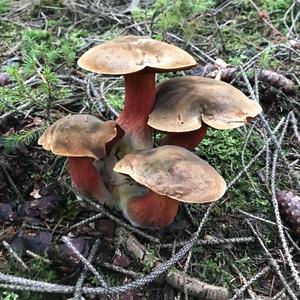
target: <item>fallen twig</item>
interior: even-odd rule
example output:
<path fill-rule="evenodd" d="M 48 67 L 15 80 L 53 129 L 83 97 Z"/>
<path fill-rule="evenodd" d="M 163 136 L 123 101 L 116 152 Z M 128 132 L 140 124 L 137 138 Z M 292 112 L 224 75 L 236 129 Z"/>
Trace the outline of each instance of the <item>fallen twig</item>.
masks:
<path fill-rule="evenodd" d="M 256 237 L 262 248 L 265 252 L 269 259 L 271 264 L 273 267 L 282 283 L 291 297 L 292 299 L 297 300 L 297 297 L 294 292 L 290 287 L 287 282 L 282 273 L 279 265 L 276 261 L 272 256 L 272 255 L 267 248 L 257 232 L 256 231 L 248 219 L 246 219 L 246 221 L 251 230 Z"/>
<path fill-rule="evenodd" d="M 74 300 L 81 300 L 82 298 L 81 292 L 84 281 L 87 276 L 89 268 L 86 264 L 81 274 L 76 283 L 75 287 L 74 296 Z M 96 240 L 93 246 L 87 259 L 87 261 L 91 264 L 97 252 L 98 248 L 100 244 L 100 240 Z M 105 281 L 104 283 L 106 284 Z"/>
<path fill-rule="evenodd" d="M 26 252 L 26 254 L 32 257 L 40 260 L 48 264 L 52 262 L 50 260 L 35 253 L 27 249 Z"/>
<path fill-rule="evenodd" d="M 278 30 L 271 22 L 269 18 L 267 13 L 266 12 L 261 10 L 254 2 L 255 1 L 249 0 L 249 1 L 253 7 L 254 7 L 257 12 L 257 13 L 261 20 L 262 19 L 264 23 L 272 29 L 273 33 L 280 36 L 284 39 L 286 40 L 287 38 L 280 32 Z"/>
<path fill-rule="evenodd" d="M 201 239 L 196 242 L 196 245 L 212 245 L 229 244 L 250 243 L 255 241 L 255 238 L 253 237 L 241 237 L 239 238 L 231 238 L 223 239 L 213 238 L 205 240 L 206 239 Z M 170 248 L 174 247 L 174 244 L 170 244 L 162 244 L 161 243 L 160 248 Z M 187 242 L 185 241 L 179 241 L 181 242 L 176 242 L 175 247 L 179 247 L 184 245 Z"/>
<path fill-rule="evenodd" d="M 20 263 L 20 264 L 23 268 L 27 270 L 28 268 L 28 267 L 25 263 L 19 256 L 11 247 L 6 241 L 3 241 L 2 243 L 3 245 L 8 251 L 11 256 L 15 258 L 18 263 Z"/>
<path fill-rule="evenodd" d="M 300 135 L 298 129 L 297 120 L 295 116 L 294 112 L 291 112 L 291 116 L 290 121 L 291 122 L 294 133 L 297 139 L 299 144 L 300 144 Z"/>
<path fill-rule="evenodd" d="M 103 213 L 101 212 L 93 216 L 83 220 L 79 222 L 74 224 L 68 228 L 67 229 L 68 232 L 74 229 L 82 226 L 86 224 L 96 220 L 102 217 L 103 217 Z"/>
<path fill-rule="evenodd" d="M 241 295 L 247 290 L 249 295 L 251 299 L 256 299 L 257 297 L 252 288 L 251 287 L 252 280 L 250 284 L 249 280 L 247 283 L 247 279 L 246 279 L 243 274 L 236 265 L 232 262 L 230 264 L 232 268 L 233 268 L 240 278 L 243 283 L 243 288 L 240 288 L 231 299 L 234 299 L 234 297 L 238 298 Z"/>
<path fill-rule="evenodd" d="M 230 300 L 234 300 L 239 299 L 240 296 L 243 295 L 244 291 L 246 291 L 248 287 L 249 293 L 252 299 L 258 299 L 255 295 L 250 288 L 251 284 L 267 273 L 270 269 L 270 267 L 268 266 L 266 266 L 259 272 L 255 275 L 249 280 L 244 282 L 244 285 L 239 289 L 238 289 L 234 295 Z"/>
<path fill-rule="evenodd" d="M 24 198 L 18 189 L 16 185 L 10 175 L 5 166 L 2 163 L 1 167 L 10 184 L 15 192 L 19 200 L 23 201 L 24 203 Z"/>
<path fill-rule="evenodd" d="M 62 237 L 63 242 L 68 246 L 81 261 L 88 270 L 92 272 L 98 281 L 103 287 L 107 288 L 108 286 L 106 282 L 104 281 L 102 277 L 95 268 L 91 265 L 90 261 L 83 256 L 73 245 L 71 241 L 68 237 L 64 236 L 65 237 Z"/>
<path fill-rule="evenodd" d="M 137 278 L 143 276 L 143 274 L 141 273 L 136 272 L 122 268 L 123 267 L 118 266 L 105 262 L 104 262 L 100 264 L 100 265 L 110 270 L 123 274 L 130 276 L 134 278 Z"/>
<path fill-rule="evenodd" d="M 276 173 L 277 163 L 280 147 L 282 143 L 284 135 L 285 135 L 287 127 L 287 123 L 284 128 L 278 144 L 278 148 L 274 151 L 273 161 L 271 173 L 271 189 L 272 193 L 271 198 L 273 204 L 276 220 L 278 227 L 279 234 L 282 244 L 287 260 L 289 266 L 291 270 L 293 276 L 298 287 L 300 287 L 300 278 L 298 270 L 296 268 L 292 259 L 292 256 L 288 248 L 287 242 L 284 234 L 283 227 L 279 211 L 277 198 L 276 195 L 276 184 L 275 186 L 276 177 L 275 179 Z"/>

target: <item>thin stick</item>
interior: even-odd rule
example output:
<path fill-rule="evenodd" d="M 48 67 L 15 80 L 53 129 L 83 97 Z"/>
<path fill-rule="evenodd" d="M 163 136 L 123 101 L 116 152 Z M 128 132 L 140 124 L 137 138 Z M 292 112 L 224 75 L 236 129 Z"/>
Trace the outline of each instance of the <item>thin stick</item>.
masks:
<path fill-rule="evenodd" d="M 244 211 L 240 209 L 237 209 L 237 211 L 238 211 L 244 215 L 251 218 L 258 220 L 271 225 L 276 226 L 277 226 L 276 222 L 271 221 L 261 217 L 256 216 L 250 213 Z M 284 227 L 285 230 L 289 231 L 291 230 L 287 227 Z"/>
<path fill-rule="evenodd" d="M 52 262 L 50 260 L 43 257 L 29 250 L 26 250 L 26 254 L 27 254 L 32 257 L 36 259 L 38 259 L 44 262 L 49 264 L 50 263 Z"/>
<path fill-rule="evenodd" d="M 272 256 L 268 249 L 267 248 L 264 244 L 258 233 L 256 231 L 248 219 L 246 219 L 246 221 L 251 230 L 256 237 L 261 246 L 267 255 L 273 267 L 282 283 L 288 292 L 292 299 L 297 300 L 297 296 L 295 295 L 293 291 L 289 286 L 282 273 L 281 273 L 279 264 L 276 261 Z"/>
<path fill-rule="evenodd" d="M 298 129 L 297 120 L 295 116 L 294 112 L 291 112 L 291 116 L 290 121 L 291 122 L 294 133 L 297 139 L 299 144 L 300 144 L 300 135 Z"/>
<path fill-rule="evenodd" d="M 274 295 L 272 299 L 274 300 L 283 299 L 281 300 L 287 299 L 287 296 L 285 292 L 286 292 L 286 288 L 284 286 L 284 288 L 275 295 Z M 292 282 L 287 285 L 291 286 L 294 282 L 294 279 Z"/>
<path fill-rule="evenodd" d="M 184 203 L 183 202 L 183 206 L 182 206 L 184 210 L 185 214 L 186 213 L 190 220 L 192 224 L 193 225 L 197 227 L 198 227 L 199 224 L 195 217 L 194 217 L 190 211 L 189 206 L 188 208 L 188 204 Z"/>
<path fill-rule="evenodd" d="M 11 247 L 6 241 L 3 241 L 2 243 L 4 247 L 8 250 L 9 254 L 14 258 L 15 258 L 16 261 L 21 264 L 22 267 L 27 270 L 28 268 L 28 267 L 25 263 Z"/>
<path fill-rule="evenodd" d="M 299 273 L 294 264 L 292 258 L 292 256 L 288 248 L 287 242 L 285 237 L 282 223 L 279 211 L 278 203 L 276 193 L 276 173 L 277 161 L 280 147 L 282 143 L 284 135 L 285 135 L 287 127 L 287 123 L 285 127 L 284 127 L 282 135 L 279 141 L 279 147 L 274 151 L 273 162 L 271 172 L 271 187 L 272 195 L 271 199 L 273 204 L 276 220 L 277 225 L 279 233 L 279 234 L 282 244 L 288 263 L 289 266 L 292 272 L 292 274 L 298 287 L 300 288 L 300 280 Z M 287 119 L 288 120 L 289 118 L 289 114 Z"/>
<path fill-rule="evenodd" d="M 84 256 L 74 247 L 71 241 L 68 237 L 64 236 L 62 238 L 63 241 L 74 253 L 79 258 L 86 268 L 92 272 L 98 281 L 103 287 L 107 288 L 108 286 L 106 282 L 104 281 L 102 277 L 98 272 Z"/>
<path fill-rule="evenodd" d="M 268 146 L 273 137 L 271 137 L 266 140 L 264 145 L 261 149 L 249 162 L 236 176 L 227 186 L 227 190 L 233 186 L 237 181 L 257 160 L 262 154 Z M 274 135 L 276 131 L 277 132 L 284 122 L 285 120 L 284 116 L 280 121 L 275 128 L 272 133 Z"/>
<path fill-rule="evenodd" d="M 78 199 L 85 201 L 85 202 L 90 204 L 93 206 L 105 216 L 109 218 L 113 221 L 127 229 L 138 234 L 147 239 L 155 243 L 160 243 L 160 240 L 148 234 L 147 234 L 140 230 L 124 222 L 110 213 L 102 206 L 96 203 L 92 200 L 82 195 L 78 194 L 78 192 L 66 183 L 62 184 L 67 187 L 70 191 L 74 193 Z"/>
<path fill-rule="evenodd" d="M 251 280 L 246 281 L 246 280 L 242 275 L 242 279 L 243 277 L 245 281 L 243 286 L 236 291 L 234 295 L 229 299 L 231 300 L 235 300 L 240 298 L 247 289 L 248 289 L 249 294 L 253 300 L 257 298 L 255 294 L 253 292 L 251 288 L 252 283 L 253 283 L 268 272 L 269 272 L 270 268 L 269 266 L 266 266 L 259 272 L 250 279 Z M 239 271 L 235 266 L 233 263 L 232 266 L 236 268 Z"/>
<path fill-rule="evenodd" d="M 81 221 L 69 227 L 68 231 L 70 231 L 74 229 L 82 226 L 86 224 L 96 220 L 104 216 L 105 215 L 101 212 L 97 214 Z"/>
<path fill-rule="evenodd" d="M 271 22 L 268 16 L 264 16 L 262 15 L 262 11 L 260 9 L 254 2 L 255 1 L 250 0 L 249 1 L 255 9 L 257 12 L 258 16 L 262 19 L 265 24 L 271 28 L 274 33 L 281 36 L 282 38 L 287 39 L 287 37 L 286 37 L 280 32 L 278 30 Z"/>
<path fill-rule="evenodd" d="M 245 167 L 246 163 L 245 162 L 245 154 L 250 138 L 254 128 L 257 122 L 258 121 L 255 121 L 250 128 L 246 136 L 245 142 L 244 143 L 241 155 L 242 166 Z M 258 197 L 260 197 L 260 193 L 255 186 L 255 184 L 252 179 L 247 170 L 245 173 L 249 181 L 252 186 L 253 189 Z"/>
<path fill-rule="evenodd" d="M 285 233 L 287 237 L 295 249 L 300 253 L 300 248 L 297 244 L 292 238 L 288 231 L 286 230 L 285 229 Z"/>
<path fill-rule="evenodd" d="M 207 240 L 205 240 L 201 239 L 197 241 L 195 245 L 213 245 L 230 244 L 249 243 L 256 241 L 254 237 L 242 237 L 240 238 L 232 238 L 222 239 L 214 238 Z M 181 241 L 176 243 L 174 247 L 174 243 L 162 244 L 158 247 L 163 248 L 167 248 L 180 247 L 184 245 L 188 241 Z"/>
<path fill-rule="evenodd" d="M 131 276 L 131 277 L 136 278 L 140 277 L 144 275 L 143 273 L 139 273 L 129 270 L 123 268 L 119 266 L 114 265 L 106 262 L 104 262 L 100 265 L 110 270 L 112 270 L 116 272 Z"/>
<path fill-rule="evenodd" d="M 262 113 L 261 115 L 260 113 L 259 117 L 263 125 L 266 130 L 270 135 L 272 139 L 272 140 L 277 148 L 280 149 L 280 146 L 276 137 L 272 131 L 268 122 Z M 283 158 L 284 162 L 288 169 L 290 175 L 294 177 L 296 180 L 298 185 L 300 185 L 300 180 L 298 175 L 297 174 L 290 165 L 284 153 L 280 151 L 279 154 Z M 247 88 L 252 98 L 256 100 L 256 101 L 259 99 L 257 99 L 253 89 L 246 74 L 244 69 L 241 66 L 241 72 L 244 80 L 247 86 Z"/>
<path fill-rule="evenodd" d="M 23 201 L 23 202 L 25 201 L 24 198 L 20 192 L 12 179 L 5 166 L 2 163 L 1 167 L 10 184 L 15 192 L 19 200 Z"/>
<path fill-rule="evenodd" d="M 85 265 L 83 270 L 79 278 L 76 283 L 75 287 L 74 296 L 74 300 L 81 300 L 82 298 L 81 292 L 84 281 L 88 273 L 89 268 L 87 267 L 89 266 Z M 97 239 L 94 244 L 91 250 L 87 260 L 91 264 L 96 254 L 100 244 L 100 240 L 98 239 Z"/>

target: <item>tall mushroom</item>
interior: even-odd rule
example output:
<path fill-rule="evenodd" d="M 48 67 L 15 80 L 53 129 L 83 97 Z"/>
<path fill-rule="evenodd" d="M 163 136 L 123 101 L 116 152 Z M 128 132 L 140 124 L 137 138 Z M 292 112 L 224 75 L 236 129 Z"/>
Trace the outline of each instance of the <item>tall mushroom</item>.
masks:
<path fill-rule="evenodd" d="M 114 167 L 114 171 L 128 175 L 136 182 L 131 182 L 115 187 L 119 197 L 119 206 L 129 221 L 133 224 L 140 227 L 155 228 L 160 228 L 166 226 L 172 222 L 176 215 L 179 203 L 179 201 L 190 203 L 205 203 L 215 201 L 222 197 L 225 192 L 226 184 L 224 180 L 212 166 L 191 152 L 183 148 L 175 146 L 163 146 L 149 150 L 145 150 L 125 155 Z"/>
<path fill-rule="evenodd" d="M 126 36 L 96 46 L 90 49 L 79 58 L 78 65 L 84 69 L 97 73 L 113 75 L 124 75 L 125 89 L 125 98 L 124 109 L 117 120 L 118 123 L 125 132 L 125 143 L 128 149 L 123 152 L 128 153 L 132 150 L 140 150 L 152 148 L 152 130 L 147 124 L 148 116 L 154 107 L 155 99 L 155 73 L 167 72 L 187 69 L 196 65 L 196 61 L 187 53 L 183 50 L 167 43 L 154 40 L 147 37 L 133 36 Z"/>
<path fill-rule="evenodd" d="M 149 117 L 148 123 L 151 127 L 161 131 L 170 133 L 163 139 L 162 144 L 177 145 L 190 149 L 194 149 L 200 143 L 206 132 L 208 127 L 219 129 L 232 129 L 242 126 L 257 115 L 263 111 L 258 102 L 251 100 L 239 90 L 227 83 L 213 79 L 196 76 L 187 76 L 185 77 L 174 78 L 158 84 L 156 91 L 156 103 L 154 108 Z"/>
<path fill-rule="evenodd" d="M 115 121 L 108 121 L 104 122 L 93 116 L 89 115 L 69 115 L 58 120 L 49 127 L 38 140 L 38 144 L 43 146 L 44 149 L 53 152 L 54 154 L 68 157 L 69 171 L 72 181 L 77 190 L 82 193 L 86 193 L 90 195 L 100 203 L 104 203 L 110 199 L 110 195 L 100 175 L 94 166 L 93 161 L 101 159 L 106 155 L 107 151 L 116 140 L 122 137 L 123 132 Z"/>

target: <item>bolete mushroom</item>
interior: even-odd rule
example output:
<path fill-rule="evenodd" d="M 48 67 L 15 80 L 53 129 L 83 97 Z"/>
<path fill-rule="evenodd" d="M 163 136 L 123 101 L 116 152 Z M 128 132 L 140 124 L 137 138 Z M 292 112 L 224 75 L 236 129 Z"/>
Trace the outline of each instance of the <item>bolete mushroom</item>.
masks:
<path fill-rule="evenodd" d="M 153 149 L 140 151 L 125 155 L 114 167 L 114 171 L 129 175 L 135 182 L 128 183 L 115 187 L 119 194 L 119 206 L 129 221 L 133 224 L 140 227 L 160 228 L 166 226 L 172 222 L 176 215 L 179 202 L 196 203 L 205 203 L 215 201 L 222 197 L 225 192 L 226 184 L 224 180 L 213 167 L 193 153 L 183 148 L 175 146 L 168 145 Z"/>
<path fill-rule="evenodd" d="M 109 193 L 101 177 L 93 163 L 94 160 L 99 160 L 104 157 L 111 146 L 115 141 L 123 136 L 123 131 L 116 122 L 112 121 L 103 122 L 94 116 L 88 115 L 69 115 L 58 120 L 49 127 L 38 140 L 38 144 L 43 146 L 44 149 L 53 152 L 54 154 L 68 157 L 69 171 L 73 184 L 80 193 L 87 193 L 102 204 L 110 199 Z"/>
<path fill-rule="evenodd" d="M 125 36 L 96 46 L 90 49 L 79 58 L 78 65 L 84 69 L 97 73 L 113 75 L 124 75 L 125 89 L 125 98 L 124 109 L 117 120 L 118 123 L 125 132 L 125 139 L 128 150 L 124 150 L 125 153 L 135 150 L 140 150 L 152 148 L 153 143 L 152 138 L 152 130 L 147 124 L 148 116 L 154 107 L 155 97 L 155 73 L 167 72 L 187 69 L 197 65 L 193 57 L 180 48 L 167 43 L 140 36 Z"/>
<path fill-rule="evenodd" d="M 148 123 L 151 127 L 164 132 L 171 132 L 163 139 L 162 144 L 177 145 L 190 149 L 194 149 L 201 141 L 205 135 L 208 127 L 219 129 L 231 129 L 239 127 L 245 124 L 258 114 L 262 112 L 262 109 L 258 102 L 251 100 L 239 90 L 231 85 L 221 81 L 213 79 L 196 76 L 187 76 L 171 79 L 163 82 L 157 85 L 156 92 L 156 103 L 154 108 L 149 117 Z"/>

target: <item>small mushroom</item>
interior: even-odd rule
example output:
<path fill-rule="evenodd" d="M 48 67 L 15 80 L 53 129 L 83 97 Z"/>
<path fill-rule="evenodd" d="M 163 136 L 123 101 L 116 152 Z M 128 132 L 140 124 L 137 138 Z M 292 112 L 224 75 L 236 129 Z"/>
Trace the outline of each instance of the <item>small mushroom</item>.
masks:
<path fill-rule="evenodd" d="M 53 152 L 54 154 L 68 157 L 69 171 L 72 181 L 77 190 L 82 193 L 87 193 L 102 204 L 110 198 L 109 194 L 102 180 L 93 163 L 94 160 L 99 160 L 104 157 L 111 146 L 118 138 L 122 137 L 123 133 L 115 121 L 110 121 L 104 122 L 93 116 L 89 115 L 69 115 L 58 120 L 49 127 L 38 140 L 38 144 L 43 146 L 44 149 Z"/>
<path fill-rule="evenodd" d="M 183 148 L 175 146 L 168 145 L 159 147 L 154 149 L 141 151 L 125 155 L 114 167 L 114 171 L 129 175 L 135 182 L 130 182 L 115 188 L 119 191 L 119 206 L 130 222 L 141 227 L 159 228 L 166 226 L 172 222 L 177 212 L 179 202 L 196 203 L 205 203 L 215 201 L 222 197 L 225 192 L 226 184 L 224 180 L 212 166 L 191 152 Z"/>
<path fill-rule="evenodd" d="M 185 76 L 187 77 L 174 78 L 166 81 L 158 85 L 156 89 L 156 103 L 154 109 L 149 116 L 148 125 L 158 130 L 165 132 L 171 132 L 163 139 L 162 144 L 167 144 L 181 146 L 189 149 L 193 149 L 199 144 L 206 133 L 208 127 L 219 129 L 233 129 L 244 125 L 258 114 L 262 112 L 262 109 L 258 102 L 251 100 L 239 90 L 227 83 L 213 79 L 196 76 Z"/>
<path fill-rule="evenodd" d="M 128 149 L 123 152 L 128 153 L 132 150 L 140 150 L 152 148 L 153 143 L 152 138 L 152 129 L 147 125 L 148 115 L 153 109 L 155 101 L 155 73 L 167 72 L 187 69 L 196 65 L 196 61 L 187 53 L 183 50 L 175 46 L 146 37 L 136 36 L 126 36 L 96 46 L 90 49 L 79 58 L 78 65 L 84 69 L 97 73 L 115 75 L 124 75 L 125 89 L 125 100 L 124 109 L 117 120 L 118 123 L 125 132 L 125 140 Z"/>

